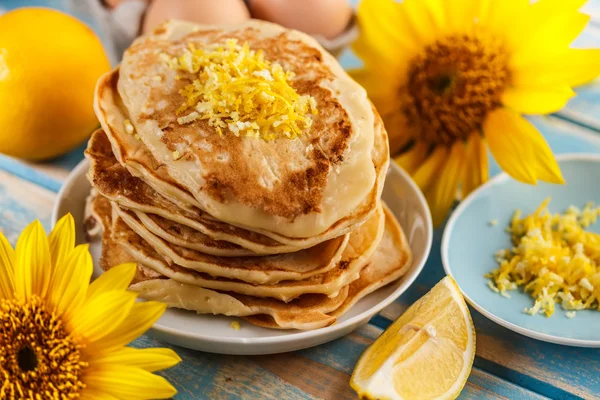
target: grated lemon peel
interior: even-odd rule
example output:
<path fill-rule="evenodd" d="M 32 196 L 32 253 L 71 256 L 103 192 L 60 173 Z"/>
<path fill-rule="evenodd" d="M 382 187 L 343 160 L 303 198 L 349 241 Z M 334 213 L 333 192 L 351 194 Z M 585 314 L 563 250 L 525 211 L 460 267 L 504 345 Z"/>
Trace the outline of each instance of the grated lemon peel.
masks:
<path fill-rule="evenodd" d="M 574 318 L 576 310 L 593 309 L 600 310 L 600 234 L 584 230 L 596 221 L 600 213 L 600 208 L 589 202 L 582 210 L 571 205 L 564 213 L 551 214 L 547 208 L 550 200 L 548 197 L 533 214 L 522 217 L 520 209 L 516 211 L 507 230 L 511 235 L 514 248 L 500 250 L 494 254 L 500 267 L 486 275 L 490 289 L 506 297 L 507 292 L 521 287 L 534 298 L 534 305 L 523 311 L 531 315 L 542 313 L 548 317 L 554 314 L 556 302 L 566 311 L 567 318 Z"/>
<path fill-rule="evenodd" d="M 280 64 L 266 60 L 262 50 L 255 51 L 250 49 L 247 42 L 240 46 L 236 39 L 229 39 L 222 43 L 217 43 L 198 49 L 191 43 L 178 58 L 161 53 L 161 58 L 171 69 L 197 74 L 197 78 L 180 90 L 180 94 L 185 97 L 185 101 L 177 111 L 181 116 L 177 120 L 180 125 L 188 124 L 198 120 L 206 120 L 221 135 L 230 132 L 236 136 L 259 137 L 265 140 L 272 140 L 280 137 L 295 138 L 312 125 L 310 114 L 318 114 L 315 100 L 312 96 L 301 95 L 289 84 L 294 76 L 293 72 L 284 70 Z"/>

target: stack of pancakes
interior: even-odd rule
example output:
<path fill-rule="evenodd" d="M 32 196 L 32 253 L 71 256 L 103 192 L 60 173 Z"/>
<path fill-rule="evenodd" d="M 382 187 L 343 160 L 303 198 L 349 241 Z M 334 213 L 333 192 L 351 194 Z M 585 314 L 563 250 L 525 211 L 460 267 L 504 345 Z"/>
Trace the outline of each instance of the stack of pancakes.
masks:
<path fill-rule="evenodd" d="M 309 36 L 268 23 L 253 21 L 240 26 L 223 28 L 171 21 L 138 40 L 127 50 L 119 68 L 99 79 L 94 106 L 102 127 L 91 137 L 86 154 L 91 165 L 88 176 L 93 188 L 87 206 L 86 228 L 91 236 L 101 233 L 103 270 L 124 262 L 137 262 L 138 270 L 132 287 L 142 298 L 162 301 L 173 307 L 207 313 L 240 316 L 259 326 L 284 329 L 313 329 L 329 325 L 365 295 L 401 277 L 411 263 L 411 254 L 400 225 L 380 199 L 389 160 L 388 140 L 383 124 L 361 87 Z M 297 138 L 280 137 L 273 140 L 217 132 L 204 118 L 183 124 L 178 121 L 183 88 L 194 80 L 194 74 L 174 70 L 163 59 L 180 56 L 191 44 L 198 49 L 234 38 L 263 53 L 266 59 L 294 73 L 289 82 L 298 94 L 313 96 L 318 110 L 311 123 Z"/>

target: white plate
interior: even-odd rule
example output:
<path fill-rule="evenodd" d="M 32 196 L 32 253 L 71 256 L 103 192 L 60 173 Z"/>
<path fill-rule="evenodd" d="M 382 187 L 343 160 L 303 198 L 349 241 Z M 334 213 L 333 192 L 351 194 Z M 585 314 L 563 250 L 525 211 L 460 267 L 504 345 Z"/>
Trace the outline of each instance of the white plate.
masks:
<path fill-rule="evenodd" d="M 433 228 L 427 204 L 422 194 L 408 175 L 394 164 L 387 175 L 383 198 L 399 220 L 404 230 L 413 253 L 413 264 L 405 276 L 399 281 L 381 289 L 362 299 L 334 325 L 328 327 L 310 331 L 286 331 L 261 328 L 240 320 L 241 330 L 235 330 L 231 328 L 232 317 L 202 315 L 182 310 L 168 309 L 152 329 L 153 336 L 160 340 L 188 348 L 210 352 L 226 354 L 268 354 L 292 351 L 315 346 L 335 339 L 347 334 L 369 321 L 369 319 L 400 296 L 413 282 L 421 271 L 430 252 Z M 85 199 L 90 190 L 90 185 L 85 176 L 89 167 L 88 161 L 83 160 L 71 173 L 60 191 L 53 212 L 52 220 L 53 226 L 60 217 L 69 212 L 74 216 L 76 222 L 83 221 Z M 97 264 L 101 249 L 99 244 L 92 244 L 90 248 L 95 264 L 95 274 L 101 273 Z M 78 243 L 84 243 L 84 237 L 82 223 L 76 224 Z"/>

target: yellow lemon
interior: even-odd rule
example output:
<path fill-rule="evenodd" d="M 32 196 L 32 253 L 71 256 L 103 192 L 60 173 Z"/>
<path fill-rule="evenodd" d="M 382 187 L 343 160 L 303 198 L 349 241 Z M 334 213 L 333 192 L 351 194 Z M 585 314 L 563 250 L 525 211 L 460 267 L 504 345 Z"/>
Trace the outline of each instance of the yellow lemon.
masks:
<path fill-rule="evenodd" d="M 57 156 L 73 148 L 84 140 L 98 123 L 92 108 L 94 89 L 97 79 L 111 67 L 100 41 L 90 28 L 75 18 L 54 10 L 43 8 L 21 8 L 0 16 L 0 105 L 0 153 L 36 160 Z"/>
<path fill-rule="evenodd" d="M 381 335 L 362 355 L 352 375 L 351 385 L 361 398 L 394 400 L 456 399 L 466 382 L 472 367 L 475 353 L 475 331 L 468 308 L 454 280 L 447 276 L 428 293 L 416 302 Z"/>

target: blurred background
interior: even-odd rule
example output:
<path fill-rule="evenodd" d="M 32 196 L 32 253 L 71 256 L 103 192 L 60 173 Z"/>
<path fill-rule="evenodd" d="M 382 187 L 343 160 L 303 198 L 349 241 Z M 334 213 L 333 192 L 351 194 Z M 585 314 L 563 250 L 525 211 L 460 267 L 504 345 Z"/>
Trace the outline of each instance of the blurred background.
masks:
<path fill-rule="evenodd" d="M 57 191 L 67 173 L 82 159 L 86 139 L 98 124 L 91 109 L 94 83 L 97 77 L 118 63 L 123 51 L 135 37 L 169 17 L 192 19 L 199 22 L 234 23 L 249 17 L 258 17 L 312 34 L 331 52 L 338 57 L 346 69 L 360 66 L 360 62 L 349 49 L 349 44 L 359 35 L 354 13 L 359 0 L 83 0 L 0 0 L 0 47 L 19 49 L 20 59 L 11 61 L 0 54 L 0 76 L 4 62 L 5 71 L 24 71 L 31 76 L 39 77 L 35 84 L 0 79 L 0 102 L 23 107 L 20 112 L 17 106 L 12 112 L 0 112 L 0 167 L 18 175 L 42 173 L 56 179 L 28 177 Z M 600 0 L 589 0 L 581 10 L 592 16 L 590 23 L 573 44 L 574 47 L 595 47 L 600 41 Z M 585 114 L 590 99 L 595 99 L 596 85 L 588 85 L 561 111 L 561 115 L 591 124 L 596 124 L 597 119 Z M 32 12 L 28 7 L 42 7 L 58 10 L 77 19 L 53 18 Z M 8 12 L 25 7 L 25 11 L 7 21 Z M 33 172 L 19 168 L 20 164 L 35 165 Z M 492 175 L 500 170 L 492 160 L 490 167 Z M 44 41 L 45 53 L 38 50 L 40 40 Z M 93 37 L 85 32 L 87 26 L 94 32 Z M 67 109 L 63 104 L 76 104 Z M 22 29 L 32 34 L 22 35 Z M 21 115 L 36 116 L 26 118 Z"/>
<path fill-rule="evenodd" d="M 12 171 L 15 159 L 27 164 L 34 163 L 38 167 L 43 164 L 45 172 L 63 178 L 64 171 L 70 170 L 82 159 L 86 140 L 97 124 L 91 108 L 94 82 L 100 75 L 118 64 L 122 53 L 136 37 L 168 18 L 188 19 L 202 23 L 238 23 L 249 18 L 258 18 L 270 21 L 311 34 L 329 51 L 340 59 L 345 67 L 360 65 L 347 48 L 357 35 L 354 11 L 357 0 L 313 0 L 293 1 L 271 0 L 23 0 L 0 0 L 0 46 L 12 51 L 17 57 L 0 52 L 0 73 L 4 69 L 5 78 L 0 81 L 0 100 L 15 103 L 15 109 L 11 112 L 0 113 L 0 166 Z M 38 7 L 61 11 L 65 14 L 51 13 Z M 23 115 L 36 115 L 35 119 L 23 118 Z M 90 27 L 93 35 L 85 31 Z M 65 13 L 75 18 L 67 18 Z"/>

